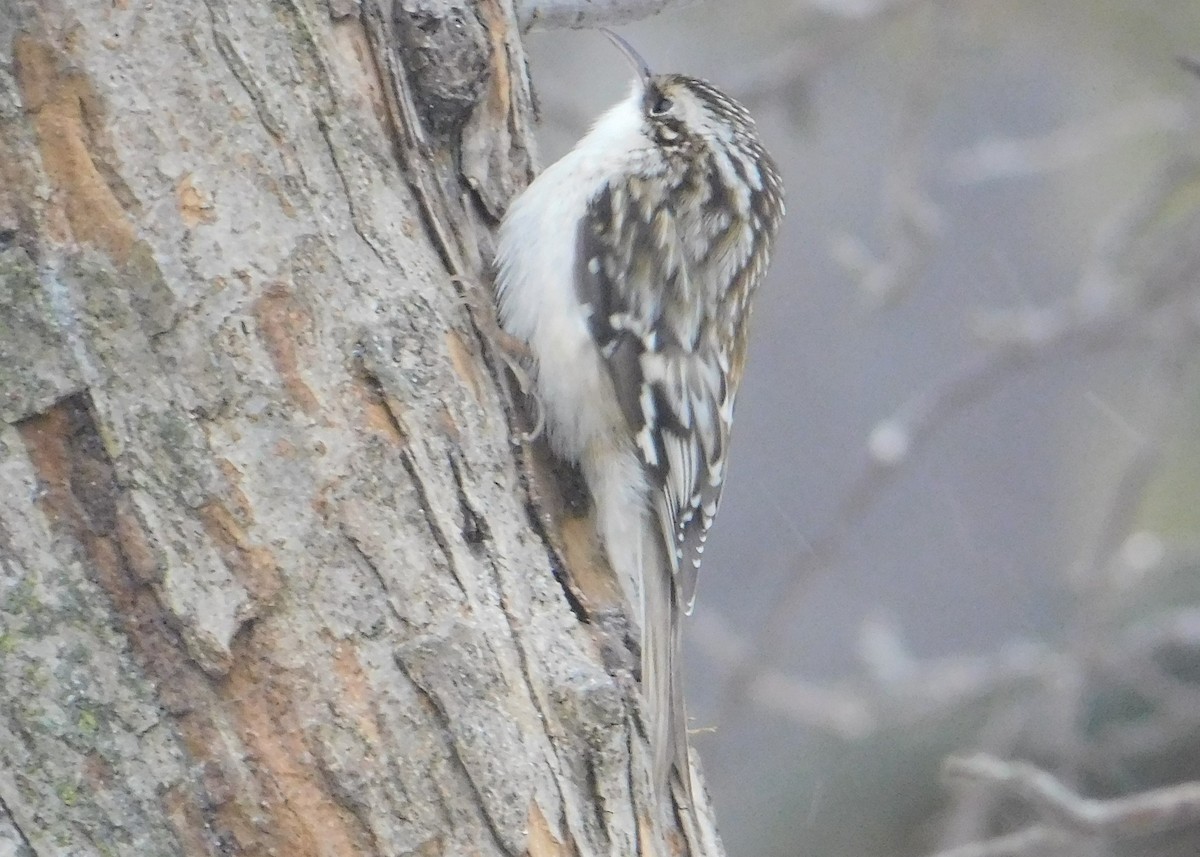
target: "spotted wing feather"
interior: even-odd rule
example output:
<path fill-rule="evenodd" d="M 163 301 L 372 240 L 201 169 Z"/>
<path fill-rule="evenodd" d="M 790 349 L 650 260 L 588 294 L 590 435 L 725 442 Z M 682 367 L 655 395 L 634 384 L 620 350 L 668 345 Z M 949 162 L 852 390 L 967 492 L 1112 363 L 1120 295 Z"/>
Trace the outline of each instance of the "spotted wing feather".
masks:
<path fill-rule="evenodd" d="M 578 231 L 577 297 L 590 308 L 591 332 L 605 359 L 618 400 L 652 488 L 650 500 L 675 571 L 677 601 L 689 611 L 694 596 L 697 571 L 720 496 L 733 404 L 728 378 L 730 363 L 719 342 L 716 313 L 706 311 L 695 297 L 696 288 L 674 213 L 660 200 L 645 201 L 646 188 L 608 185 L 593 199 Z"/>

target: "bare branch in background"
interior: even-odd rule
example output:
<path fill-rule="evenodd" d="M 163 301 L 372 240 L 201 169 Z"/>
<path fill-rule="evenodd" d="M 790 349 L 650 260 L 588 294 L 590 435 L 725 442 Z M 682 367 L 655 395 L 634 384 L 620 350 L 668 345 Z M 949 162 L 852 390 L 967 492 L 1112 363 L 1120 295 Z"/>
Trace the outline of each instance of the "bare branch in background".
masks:
<path fill-rule="evenodd" d="M 808 0 L 801 5 L 817 12 L 860 22 L 912 5 L 913 0 Z M 918 3 L 926 0 L 917 0 Z"/>
<path fill-rule="evenodd" d="M 907 664 L 900 675 L 885 675 L 870 662 L 859 677 L 831 686 L 809 681 L 769 667 L 759 673 L 747 691 L 750 704 L 801 725 L 844 738 L 863 738 L 878 729 L 932 722 L 988 698 L 1008 697 L 981 733 L 980 743 L 989 747 L 1012 747 L 1017 733 L 1023 730 L 1029 710 L 1044 710 L 1057 688 L 1079 671 L 1075 653 L 1028 641 L 1014 641 L 991 654 L 924 659 L 912 658 L 897 629 L 889 629 L 885 645 L 899 650 Z M 1116 751 L 1146 731 L 1153 731 L 1161 745 L 1164 735 L 1193 734 L 1200 729 L 1200 689 L 1164 675 L 1158 660 L 1164 651 L 1200 652 L 1200 609 L 1188 608 L 1163 614 L 1110 636 L 1106 658 L 1093 675 L 1098 682 L 1133 684 L 1146 698 L 1165 708 L 1160 717 L 1148 714 L 1128 728 L 1105 731 L 1103 745 Z M 718 676 L 742 664 L 751 644 L 710 611 L 695 618 L 699 651 L 710 659 Z M 1031 727 L 1037 744 L 1055 743 L 1061 728 L 1041 715 Z M 1200 560 L 1192 550 L 1176 557 L 1160 556 L 1159 572 L 1166 575 L 1183 563 L 1193 566 Z M 875 638 L 872 647 L 880 646 L 876 623 L 865 623 L 861 636 Z M 1132 749 L 1144 753 L 1144 745 Z"/>
<path fill-rule="evenodd" d="M 516 0 L 516 14 L 523 32 L 534 30 L 571 29 L 627 24 L 655 15 L 672 7 L 681 7 L 702 2 L 702 0 Z M 799 4 L 800 11 L 813 12 L 853 21 L 858 24 L 923 0 L 809 0 Z"/>
<path fill-rule="evenodd" d="M 939 848 L 950 850 L 978 840 L 984 832 L 992 830 L 991 823 L 1000 796 L 998 789 L 988 783 L 963 784 L 952 791 L 940 825 Z M 977 751 L 1001 757 L 1009 757 L 1017 754 L 1023 736 L 1037 715 L 1029 700 L 1010 694 L 998 702 L 989 713 L 987 721 L 979 731 L 973 741 Z M 1050 675 L 1042 682 L 1041 688 L 1049 687 L 1056 677 Z M 1059 657 L 1056 662 L 1061 665 L 1063 659 Z"/>
<path fill-rule="evenodd" d="M 986 754 L 952 758 L 945 761 L 943 772 L 946 779 L 991 783 L 1025 803 L 1047 822 L 1061 828 L 1090 835 L 1121 836 L 1146 835 L 1200 823 L 1200 782 L 1190 782 L 1124 797 L 1102 800 L 1084 798 L 1051 774 L 1031 764 L 1000 759 Z"/>
<path fill-rule="evenodd" d="M 1075 857 L 1082 854 L 1075 837 L 1058 829 L 1040 826 L 1034 826 L 1016 833 L 994 838 L 984 842 L 972 843 L 940 851 L 931 857 L 1052 857 Z"/>
<path fill-rule="evenodd" d="M 855 689 L 826 686 L 788 675 L 777 669 L 766 669 L 757 679 L 749 691 L 752 702 L 759 708 L 785 718 L 799 726 L 816 729 L 847 739 L 860 738 L 877 728 L 878 722 L 864 694 Z M 746 640 L 738 636 L 725 621 L 711 611 L 696 614 L 693 620 L 696 632 L 693 637 L 701 653 L 711 660 L 718 676 L 728 671 L 748 656 Z"/>
<path fill-rule="evenodd" d="M 883 244 L 882 254 L 872 253 L 866 241 L 845 233 L 835 238 L 832 250 L 834 257 L 858 282 L 858 289 L 871 308 L 876 309 L 893 304 L 910 291 L 919 280 L 941 229 L 941 214 L 927 191 L 923 165 L 928 147 L 927 135 L 932 124 L 942 86 L 941 41 L 949 12 L 942 4 L 926 4 L 920 11 L 921 38 L 927 43 L 907 71 L 908 81 L 903 106 L 899 113 L 898 139 L 888 167 L 881 204 Z M 903 8 L 899 3 L 892 3 L 886 9 Z"/>
<path fill-rule="evenodd" d="M 982 753 L 966 757 L 952 757 L 944 762 L 944 777 L 955 784 L 957 791 L 984 788 L 993 803 L 1004 797 L 1018 798 L 1040 816 L 1043 822 L 1015 833 L 941 850 L 933 857 L 1028 857 L 1096 852 L 1106 839 L 1147 836 L 1200 824 L 1200 783 L 1189 782 L 1108 800 L 1082 798 L 1056 777 L 1031 764 L 1005 761 L 991 754 Z"/>
<path fill-rule="evenodd" d="M 694 3 L 699 0 L 516 0 L 516 11 L 522 32 L 533 30 L 580 29 L 623 25 L 655 15 L 671 7 L 679 7 Z"/>

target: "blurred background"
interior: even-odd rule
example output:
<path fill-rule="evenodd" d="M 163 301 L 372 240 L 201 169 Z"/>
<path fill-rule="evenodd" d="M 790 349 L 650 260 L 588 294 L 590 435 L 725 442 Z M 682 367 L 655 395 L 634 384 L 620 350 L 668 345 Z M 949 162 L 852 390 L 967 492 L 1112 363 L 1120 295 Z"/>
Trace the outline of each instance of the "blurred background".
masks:
<path fill-rule="evenodd" d="M 989 788 L 948 781 L 938 772 L 946 755 L 978 751 L 1034 762 L 1089 797 L 1134 794 L 1200 777 L 1200 78 L 1178 58 L 1200 58 L 1200 4 L 1192 0 L 761 0 L 688 6 L 621 30 L 655 68 L 709 78 L 751 108 L 788 187 L 788 218 L 754 317 L 750 364 L 738 404 L 731 473 L 686 635 L 689 714 L 730 855 L 923 855 L 1025 829 L 1040 813 Z M 564 153 L 601 111 L 624 95 L 632 72 L 598 32 L 531 33 L 526 42 L 540 105 L 542 164 Z M 1150 836 L 1068 842 L 1022 853 L 1196 855 L 1200 836 L 1195 825 Z"/>

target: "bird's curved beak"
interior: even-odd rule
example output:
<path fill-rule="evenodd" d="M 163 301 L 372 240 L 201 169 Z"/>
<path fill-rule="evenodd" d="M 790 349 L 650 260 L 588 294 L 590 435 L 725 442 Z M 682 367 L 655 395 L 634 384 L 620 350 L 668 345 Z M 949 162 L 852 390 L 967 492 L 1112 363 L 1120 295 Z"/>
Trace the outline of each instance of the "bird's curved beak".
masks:
<path fill-rule="evenodd" d="M 610 29 L 600 28 L 604 34 L 625 56 L 637 72 L 643 83 L 648 81 L 652 74 L 646 62 L 625 39 Z"/>

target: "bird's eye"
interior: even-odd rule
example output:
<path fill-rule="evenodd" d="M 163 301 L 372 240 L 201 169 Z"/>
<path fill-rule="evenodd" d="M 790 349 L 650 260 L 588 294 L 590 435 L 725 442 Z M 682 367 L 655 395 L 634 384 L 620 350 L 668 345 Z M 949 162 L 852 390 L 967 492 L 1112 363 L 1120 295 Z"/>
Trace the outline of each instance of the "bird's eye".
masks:
<path fill-rule="evenodd" d="M 666 114 L 670 110 L 673 105 L 673 100 L 664 94 L 659 93 L 656 97 L 651 107 L 651 115 L 660 116 Z"/>

